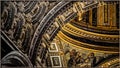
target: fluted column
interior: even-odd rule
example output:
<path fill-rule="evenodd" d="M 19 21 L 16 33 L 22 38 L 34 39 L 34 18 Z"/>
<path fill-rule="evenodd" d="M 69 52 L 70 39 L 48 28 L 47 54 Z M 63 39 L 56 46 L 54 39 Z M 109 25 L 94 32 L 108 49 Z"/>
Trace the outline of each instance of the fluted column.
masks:
<path fill-rule="evenodd" d="M 98 24 L 97 25 L 98 27 L 103 26 L 104 20 L 104 5 L 100 5 L 102 6 L 99 6 L 97 10 L 98 10 L 97 13 L 97 22 Z"/>
<path fill-rule="evenodd" d="M 90 9 L 89 12 L 89 24 L 92 25 L 92 9 Z"/>
<path fill-rule="evenodd" d="M 108 23 L 110 24 L 110 28 L 114 28 L 116 25 L 116 5 L 113 3 L 109 3 L 108 6 Z"/>

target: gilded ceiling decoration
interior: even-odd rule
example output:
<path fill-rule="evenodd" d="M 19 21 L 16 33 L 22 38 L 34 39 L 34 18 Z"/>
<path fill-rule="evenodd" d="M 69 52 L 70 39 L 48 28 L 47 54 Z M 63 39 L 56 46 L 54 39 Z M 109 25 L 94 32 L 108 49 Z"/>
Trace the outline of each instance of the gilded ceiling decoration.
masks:
<path fill-rule="evenodd" d="M 46 68 L 50 67 L 51 68 L 74 68 L 76 67 L 81 68 L 85 67 L 86 68 L 96 67 L 115 68 L 120 67 L 119 62 L 120 64 L 119 55 L 119 38 L 120 40 L 119 33 L 120 29 L 119 28 L 119 3 L 120 1 L 114 0 L 116 1 L 96 0 L 72 1 L 63 1 L 65 0 L 57 1 L 48 1 L 50 0 L 42 1 L 27 1 L 23 0 L 25 1 L 1 1 L 1 54 L 1 61 L 2 67 L 22 67 L 35 68 L 33 67 L 42 68 Z"/>

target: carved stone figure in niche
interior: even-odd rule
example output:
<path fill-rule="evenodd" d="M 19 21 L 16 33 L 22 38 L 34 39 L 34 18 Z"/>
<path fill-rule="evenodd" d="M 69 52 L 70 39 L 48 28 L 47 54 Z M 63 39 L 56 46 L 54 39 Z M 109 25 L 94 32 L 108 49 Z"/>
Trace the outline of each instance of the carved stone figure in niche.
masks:
<path fill-rule="evenodd" d="M 77 52 L 77 54 L 75 58 L 76 64 L 79 64 L 84 62 L 84 60 L 81 55 L 80 52 Z"/>
<path fill-rule="evenodd" d="M 91 67 L 95 67 L 94 66 L 96 62 L 96 58 L 94 54 L 95 53 L 90 53 L 87 58 L 86 61 L 87 62 L 91 64 Z"/>
<path fill-rule="evenodd" d="M 64 48 L 64 53 L 65 55 L 70 52 L 70 48 L 69 45 L 66 45 Z"/>
<path fill-rule="evenodd" d="M 4 32 L 6 32 L 10 39 L 11 37 L 12 41 L 13 39 L 14 28 L 15 18 L 14 19 L 15 15 L 16 9 L 15 11 L 16 8 L 14 4 L 12 2 L 11 4 L 10 2 L 9 7 L 6 7 L 4 13 L 5 17 L 3 18 L 4 26 L 2 23 L 3 29 L 7 30 Z M 9 17 L 9 15 L 10 15 L 10 16 Z M 5 18 L 5 19 L 4 20 L 4 18 Z"/>
<path fill-rule="evenodd" d="M 14 28 L 17 23 L 14 21 L 12 25 L 10 30 L 8 31 L 9 37 L 11 40 L 14 40 L 14 36 L 13 35 L 15 31 L 15 28 Z"/>
<path fill-rule="evenodd" d="M 20 37 L 21 32 L 22 32 L 23 20 L 21 18 L 17 23 L 17 25 L 14 35 L 15 40 L 17 41 Z"/>
<path fill-rule="evenodd" d="M 67 65 L 69 68 L 80 67 L 87 67 L 85 66 L 90 67 L 94 67 L 96 63 L 96 56 L 95 58 L 94 53 L 90 53 L 87 58 L 84 58 L 81 52 L 80 54 L 80 51 L 75 51 L 77 50 L 73 49 L 71 51 L 67 53 L 66 55 L 69 53 L 70 54 L 69 57 L 70 57 L 67 61 Z M 85 54 L 85 56 L 86 56 L 86 55 Z"/>
<path fill-rule="evenodd" d="M 11 5 L 13 4 L 11 4 L 8 10 L 8 16 L 5 23 L 4 24 L 4 29 L 7 31 L 9 31 L 10 27 L 11 28 L 14 18 L 14 14 L 15 10 L 13 6 Z"/>
<path fill-rule="evenodd" d="M 19 38 L 17 42 L 19 46 L 17 47 L 22 48 L 22 42 L 24 41 L 25 35 L 25 26 L 23 25 L 22 31 L 20 35 L 20 40 Z"/>
<path fill-rule="evenodd" d="M 15 16 L 16 18 L 14 20 L 11 28 L 13 31 L 14 33 L 16 28 L 17 27 L 17 23 L 19 19 L 20 18 L 17 18 L 16 14 Z"/>
<path fill-rule="evenodd" d="M 29 48 L 30 43 L 32 34 L 33 33 L 33 29 L 31 21 L 31 15 L 29 14 L 25 16 L 26 21 L 25 28 L 26 28 L 25 33 L 25 37 L 23 42 L 22 43 L 23 50 L 27 53 Z"/>
<path fill-rule="evenodd" d="M 14 31 L 14 36 L 16 42 L 20 37 L 20 33 L 21 34 L 24 23 L 24 18 L 23 18 L 21 13 L 18 13 L 14 16 L 16 17 L 13 25 Z"/>
<path fill-rule="evenodd" d="M 75 56 L 76 58 L 77 53 L 75 49 L 72 49 L 70 52 L 70 59 L 68 61 L 68 65 L 67 63 L 68 67 L 74 67 L 76 63 L 75 60 Z"/>
<path fill-rule="evenodd" d="M 28 46 L 30 42 L 31 37 L 30 33 L 31 35 L 31 30 L 28 26 L 25 32 L 25 37 L 23 42 L 22 43 L 23 49 L 26 53 L 28 51 L 28 47 L 30 46 Z"/>
<path fill-rule="evenodd" d="M 17 47 L 22 48 L 22 42 L 24 41 L 25 35 L 25 29 L 26 31 L 25 25 L 25 21 L 23 15 L 22 17 L 23 21 L 22 25 L 21 32 L 19 35 L 19 39 L 18 39 L 17 43 L 19 46 Z"/>

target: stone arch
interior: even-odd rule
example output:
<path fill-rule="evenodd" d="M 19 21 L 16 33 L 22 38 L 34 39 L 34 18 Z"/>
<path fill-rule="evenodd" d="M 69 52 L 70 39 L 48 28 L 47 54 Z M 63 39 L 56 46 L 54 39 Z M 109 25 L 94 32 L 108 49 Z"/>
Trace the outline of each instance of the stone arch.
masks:
<path fill-rule="evenodd" d="M 33 67 L 30 61 L 27 56 L 17 51 L 13 51 L 7 54 L 7 55 L 3 57 L 1 61 L 3 62 L 1 64 L 4 66 L 2 67 L 6 66 L 5 67 L 9 66 L 13 67 L 16 66 L 27 67 L 32 68 Z"/>
<path fill-rule="evenodd" d="M 38 40 L 39 42 L 42 38 L 42 36 L 46 33 L 44 32 L 48 29 L 46 29 L 48 24 L 52 24 L 50 23 L 52 22 L 48 23 L 51 19 L 54 19 L 52 17 L 56 16 L 54 17 L 58 16 L 55 14 L 59 13 L 59 12 L 62 8 L 63 7 L 64 9 L 65 6 L 71 3 L 72 2 L 68 2 L 62 1 L 60 2 L 50 10 L 47 14 L 39 24 L 37 28 L 34 33 L 34 35 L 32 39 L 29 51 L 29 55 L 28 53 L 30 59 L 33 61 L 33 59 L 31 58 L 35 58 L 35 57 L 34 53 L 35 55 L 36 53 L 35 47 L 36 48 L 39 46 L 36 44 Z M 92 7 L 91 7 L 91 5 L 87 5 L 82 7 L 81 5 L 81 12 L 84 13 L 82 12 L 86 12 L 91 8 L 95 7 L 93 8 L 97 7 L 97 3 L 98 5 L 97 1 L 96 3 L 92 5 L 94 7 Z M 67 6 L 67 7 L 68 7 L 69 6 Z M 77 13 L 78 13 L 78 12 L 77 11 Z M 61 27 L 60 26 L 60 28 L 61 28 Z M 49 42 L 49 44 L 50 44 L 50 43 Z M 35 60 L 36 59 L 34 59 L 34 60 Z M 34 56 L 34 57 L 33 57 L 33 56 Z"/>

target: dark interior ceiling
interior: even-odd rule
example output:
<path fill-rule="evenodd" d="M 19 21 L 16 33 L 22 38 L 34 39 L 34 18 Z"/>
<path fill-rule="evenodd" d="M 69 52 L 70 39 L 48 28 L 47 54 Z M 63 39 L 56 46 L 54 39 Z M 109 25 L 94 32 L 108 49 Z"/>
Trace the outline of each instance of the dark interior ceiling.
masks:
<path fill-rule="evenodd" d="M 107 57 L 102 57 L 106 55 L 101 55 L 97 58 L 103 58 L 101 59 L 97 59 L 98 61 L 94 65 L 100 67 L 104 66 L 111 67 L 119 66 L 114 64 L 119 62 L 119 58 L 118 60 L 119 50 L 119 20 L 119 1 L 83 1 L 85 2 L 79 1 L 28 1 L 1 1 L 1 53 L 2 65 L 5 66 L 14 66 L 12 67 L 19 66 L 27 66 L 32 68 L 33 66 L 36 67 L 68 67 L 69 65 L 67 60 L 66 60 L 68 58 L 63 58 L 67 55 L 66 54 L 62 55 L 60 54 L 64 53 L 65 48 L 66 44 L 70 46 L 71 46 L 70 50 L 68 50 L 68 52 L 70 51 L 70 53 L 74 47 L 76 49 L 75 50 L 84 48 L 83 49 L 83 51 L 87 51 L 86 52 L 82 54 L 86 54 L 88 50 L 90 52 L 94 52 L 96 56 L 99 56 L 99 54 L 105 54 L 109 56 Z M 53 52 L 52 49 L 50 53 L 50 47 L 53 42 L 55 43 L 53 47 Z M 60 60 L 61 58 L 65 59 L 65 60 Z M 54 59 L 57 57 L 56 62 Z M 58 49 L 54 50 L 54 47 Z M 53 40 L 57 39 L 57 41 Z M 57 44 L 61 43 L 61 45 Z M 58 64 L 54 64 L 57 63 L 58 61 Z M 81 47 L 83 48 L 78 48 Z"/>

